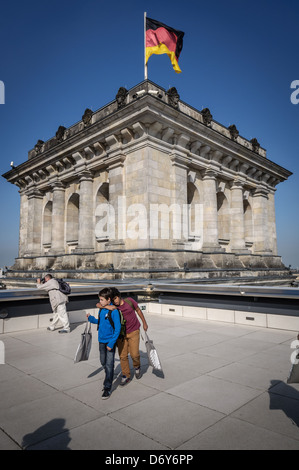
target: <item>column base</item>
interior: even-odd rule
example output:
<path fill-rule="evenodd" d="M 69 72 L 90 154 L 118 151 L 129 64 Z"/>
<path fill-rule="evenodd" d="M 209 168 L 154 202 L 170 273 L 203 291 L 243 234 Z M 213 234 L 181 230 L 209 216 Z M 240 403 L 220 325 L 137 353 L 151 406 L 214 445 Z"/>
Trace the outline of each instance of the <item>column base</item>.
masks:
<path fill-rule="evenodd" d="M 23 257 L 26 258 L 35 258 L 41 256 L 42 256 L 40 252 L 32 252 L 28 253 L 24 253 Z"/>
<path fill-rule="evenodd" d="M 264 249 L 266 250 L 257 250 L 259 251 L 255 250 L 254 253 L 254 254 L 262 256 L 266 255 L 269 256 L 273 256 L 273 254 L 272 250 L 268 249 Z"/>
<path fill-rule="evenodd" d="M 212 252 L 219 253 L 223 253 L 225 252 L 225 248 L 223 248 L 218 244 L 203 244 L 201 251 L 204 253 L 214 253 Z"/>
<path fill-rule="evenodd" d="M 105 244 L 105 248 L 108 250 L 124 250 L 125 248 L 125 243 L 122 241 L 117 240 L 113 241 L 109 241 L 106 243 Z"/>
<path fill-rule="evenodd" d="M 231 253 L 238 255 L 247 254 L 251 254 L 251 251 L 246 248 L 242 248 L 238 249 L 237 248 L 235 249 L 231 249 Z"/>
<path fill-rule="evenodd" d="M 94 247 L 81 247 L 77 246 L 72 252 L 72 254 L 87 254 L 94 253 L 95 250 Z"/>
<path fill-rule="evenodd" d="M 173 240 L 172 243 L 172 247 L 176 250 L 183 250 L 190 249 L 191 245 L 187 240 Z"/>
<path fill-rule="evenodd" d="M 65 250 L 60 250 L 50 249 L 47 254 L 47 256 L 61 256 L 65 254 Z"/>

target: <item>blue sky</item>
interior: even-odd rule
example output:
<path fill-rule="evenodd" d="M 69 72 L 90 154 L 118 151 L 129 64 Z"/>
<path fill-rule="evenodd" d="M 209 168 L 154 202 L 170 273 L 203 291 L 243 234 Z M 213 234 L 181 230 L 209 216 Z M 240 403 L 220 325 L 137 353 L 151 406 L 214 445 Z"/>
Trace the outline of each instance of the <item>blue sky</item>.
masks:
<path fill-rule="evenodd" d="M 298 220 L 299 182 L 299 105 L 291 104 L 291 83 L 299 78 L 298 56 L 299 44 L 299 0 L 274 1 L 270 0 L 216 0 L 209 2 L 198 0 L 129 1 L 75 0 L 0 0 L 0 79 L 5 83 L 5 104 L 0 104 L 0 175 L 9 170 L 11 160 L 17 165 L 25 161 L 38 139 L 45 141 L 54 136 L 60 124 L 67 127 L 80 120 L 87 107 L 95 111 L 114 99 L 120 85 L 129 89 L 144 79 L 143 15 L 146 10 L 148 16 L 185 32 L 184 44 L 179 63 L 183 73 L 175 74 L 166 55 L 150 57 L 148 65 L 148 78 L 166 89 L 175 85 L 182 100 L 200 110 L 205 107 L 209 108 L 215 120 L 227 126 L 234 123 L 243 137 L 250 139 L 256 137 L 262 146 L 267 149 L 267 158 L 294 173 L 288 180 L 278 185 L 276 193 L 276 212 L 279 253 L 285 264 L 299 267 Z M 11 265 L 18 252 L 19 199 L 18 189 L 0 176 L 0 266 Z"/>

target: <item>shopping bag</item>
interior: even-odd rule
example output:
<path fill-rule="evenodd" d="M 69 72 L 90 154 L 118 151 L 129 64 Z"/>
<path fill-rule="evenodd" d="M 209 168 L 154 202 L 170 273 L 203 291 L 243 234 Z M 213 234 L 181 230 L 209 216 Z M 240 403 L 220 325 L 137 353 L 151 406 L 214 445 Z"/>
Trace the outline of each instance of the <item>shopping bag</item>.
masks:
<path fill-rule="evenodd" d="M 145 331 L 145 344 L 147 352 L 149 363 L 153 368 L 157 370 L 162 371 L 162 367 L 159 358 L 158 354 L 152 340 L 149 339 L 149 337 Z"/>
<path fill-rule="evenodd" d="M 91 348 L 92 342 L 91 324 L 87 320 L 84 332 L 81 335 L 81 341 L 77 349 L 74 360 L 74 364 L 79 362 L 88 360 Z"/>

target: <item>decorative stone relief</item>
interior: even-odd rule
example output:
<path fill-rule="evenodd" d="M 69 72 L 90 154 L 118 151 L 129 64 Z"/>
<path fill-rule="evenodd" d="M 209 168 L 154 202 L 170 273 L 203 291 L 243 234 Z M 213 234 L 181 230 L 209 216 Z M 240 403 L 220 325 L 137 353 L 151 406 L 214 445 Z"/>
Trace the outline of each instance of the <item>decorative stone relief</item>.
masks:
<path fill-rule="evenodd" d="M 154 122 L 154 123 L 150 125 L 149 132 L 153 137 L 155 137 L 159 138 L 161 130 L 162 130 L 162 124 L 159 122 Z"/>
<path fill-rule="evenodd" d="M 117 147 L 119 145 L 119 141 L 116 135 L 113 134 L 113 135 L 106 137 L 106 139 L 105 140 L 110 150 Z"/>
<path fill-rule="evenodd" d="M 187 177 L 187 181 L 192 183 L 194 184 L 196 180 L 196 172 L 192 170 L 191 169 L 188 173 Z"/>
<path fill-rule="evenodd" d="M 167 129 L 163 130 L 162 136 L 162 140 L 166 142 L 169 142 L 174 133 L 174 129 L 170 128 L 165 128 Z"/>
<path fill-rule="evenodd" d="M 229 125 L 228 129 L 230 133 L 231 139 L 235 141 L 239 135 L 239 132 L 234 124 L 230 126 Z"/>
<path fill-rule="evenodd" d="M 239 171 L 242 173 L 246 174 L 247 169 L 248 171 L 249 166 L 250 165 L 246 163 L 242 163 L 240 166 Z"/>
<path fill-rule="evenodd" d="M 85 156 L 87 160 L 91 160 L 94 156 L 95 155 L 93 150 L 90 146 L 84 148 Z"/>
<path fill-rule="evenodd" d="M 175 87 L 171 87 L 166 93 L 166 94 L 168 98 L 168 104 L 169 104 L 175 108 L 178 108 L 178 104 L 180 97 L 178 93 L 176 88 Z"/>
<path fill-rule="evenodd" d="M 131 129 L 127 128 L 121 130 L 121 134 L 123 138 L 123 144 L 125 144 L 131 142 L 133 139 L 134 141 L 134 134 Z"/>
<path fill-rule="evenodd" d="M 91 123 L 93 113 L 91 109 L 87 108 L 84 113 L 82 117 L 82 120 L 84 124 L 84 127 L 88 127 Z"/>
<path fill-rule="evenodd" d="M 224 193 L 226 185 L 227 184 L 223 181 L 221 181 L 217 183 L 217 193 Z"/>
<path fill-rule="evenodd" d="M 34 148 L 34 149 L 36 153 L 36 155 L 40 154 L 41 153 L 43 149 L 44 141 L 42 140 L 38 140 Z"/>
<path fill-rule="evenodd" d="M 232 160 L 232 156 L 228 155 L 224 157 L 221 163 L 222 163 L 222 166 L 227 167 L 228 167 L 229 164 Z"/>
<path fill-rule="evenodd" d="M 201 146 L 200 152 L 200 156 L 204 158 L 208 158 L 208 153 L 210 152 L 211 148 L 210 146 L 206 145 L 202 147 Z"/>
<path fill-rule="evenodd" d="M 135 134 L 135 138 L 139 138 L 143 136 L 146 132 L 146 130 L 145 125 L 139 122 L 135 123 L 134 122 L 133 127 L 132 125 Z"/>
<path fill-rule="evenodd" d="M 194 154 L 199 150 L 202 145 L 203 144 L 199 141 L 194 141 L 196 142 L 192 142 L 190 149 L 191 153 L 195 153 Z"/>
<path fill-rule="evenodd" d="M 177 145 L 178 145 L 184 148 L 187 148 L 187 146 L 190 140 L 190 137 L 184 134 L 180 134 L 177 139 Z"/>
<path fill-rule="evenodd" d="M 206 126 L 210 126 L 212 119 L 212 114 L 210 112 L 209 108 L 204 108 L 201 112 L 203 118 L 203 122 Z"/>
<path fill-rule="evenodd" d="M 223 155 L 223 152 L 216 150 L 210 152 L 210 159 L 215 162 L 219 163 Z"/>
<path fill-rule="evenodd" d="M 260 145 L 256 138 L 251 139 L 250 141 L 252 145 L 252 150 L 257 153 L 259 152 Z"/>
<path fill-rule="evenodd" d="M 126 98 L 128 94 L 128 92 L 125 87 L 120 87 L 116 96 L 117 106 L 118 104 L 118 109 L 123 108 L 126 104 Z"/>
<path fill-rule="evenodd" d="M 250 193 L 248 190 L 245 190 L 243 193 L 243 200 L 244 200 L 248 201 Z"/>
<path fill-rule="evenodd" d="M 64 126 L 59 126 L 59 127 L 56 133 L 56 141 L 59 143 L 63 141 L 64 136 L 66 129 Z"/>

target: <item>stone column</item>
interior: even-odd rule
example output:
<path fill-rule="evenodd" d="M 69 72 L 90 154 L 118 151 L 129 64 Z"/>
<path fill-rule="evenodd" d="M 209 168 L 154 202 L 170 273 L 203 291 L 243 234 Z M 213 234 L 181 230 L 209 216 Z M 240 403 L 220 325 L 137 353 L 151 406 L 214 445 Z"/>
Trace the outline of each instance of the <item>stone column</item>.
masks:
<path fill-rule="evenodd" d="M 27 192 L 28 200 L 28 213 L 27 236 L 27 247 L 25 255 L 30 257 L 31 256 L 41 256 L 41 240 L 42 218 L 43 199 L 43 195 L 38 189 L 32 189 Z"/>
<path fill-rule="evenodd" d="M 236 179 L 231 187 L 231 242 L 231 251 L 235 253 L 247 253 L 248 251 L 245 247 L 245 236 L 244 217 L 243 194 L 243 183 L 237 180 Z"/>
<path fill-rule="evenodd" d="M 253 209 L 252 207 L 253 215 L 254 243 L 254 253 L 259 254 L 271 254 L 269 235 L 268 220 L 268 190 L 260 185 L 255 191 L 253 195 Z"/>
<path fill-rule="evenodd" d="M 203 251 L 223 251 L 220 246 L 218 240 L 218 225 L 217 202 L 216 172 L 210 169 L 207 169 L 204 174 L 203 179 L 203 248 L 202 246 Z"/>
<path fill-rule="evenodd" d="M 94 251 L 94 242 L 95 232 L 93 212 L 93 178 L 91 172 L 85 171 L 79 175 L 80 179 L 80 192 L 79 215 L 79 225 L 78 246 L 76 251 L 85 252 L 90 252 Z"/>
<path fill-rule="evenodd" d="M 23 257 L 26 251 L 27 245 L 27 238 L 28 216 L 28 200 L 27 195 L 26 195 L 24 190 L 19 190 L 20 196 L 20 214 L 19 235 L 19 257 Z"/>
<path fill-rule="evenodd" d="M 126 213 L 127 209 L 126 204 L 124 174 L 124 169 L 125 155 L 121 154 L 113 155 L 113 156 L 107 169 L 108 173 L 109 187 L 109 204 L 110 208 L 108 224 L 109 226 L 109 241 L 107 244 L 107 248 L 116 248 L 118 247 L 123 248 L 126 236 Z"/>
<path fill-rule="evenodd" d="M 275 204 L 275 189 L 273 189 L 273 190 L 269 192 L 268 201 L 268 213 L 269 235 L 271 243 L 270 249 L 271 248 L 272 249 L 272 253 L 277 256 L 277 240 L 276 225 Z"/>
<path fill-rule="evenodd" d="M 188 172 L 187 159 L 178 154 L 174 153 L 170 155 L 173 168 L 173 173 L 170 177 L 173 184 L 173 200 L 171 204 L 174 208 L 173 213 L 173 221 L 172 228 L 169 232 L 172 237 L 172 245 L 176 248 L 184 248 L 185 244 L 188 240 L 189 229 L 188 228 L 188 209 L 187 202 L 188 204 L 187 195 Z"/>
<path fill-rule="evenodd" d="M 65 253 L 65 239 L 64 235 L 65 219 L 65 187 L 61 182 L 57 181 L 52 185 L 53 194 L 52 217 L 52 228 L 51 241 L 52 239 L 51 248 L 51 253 L 56 254 L 61 254 Z"/>

